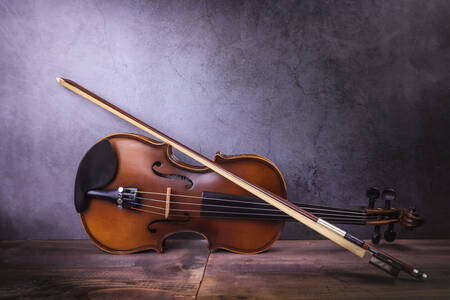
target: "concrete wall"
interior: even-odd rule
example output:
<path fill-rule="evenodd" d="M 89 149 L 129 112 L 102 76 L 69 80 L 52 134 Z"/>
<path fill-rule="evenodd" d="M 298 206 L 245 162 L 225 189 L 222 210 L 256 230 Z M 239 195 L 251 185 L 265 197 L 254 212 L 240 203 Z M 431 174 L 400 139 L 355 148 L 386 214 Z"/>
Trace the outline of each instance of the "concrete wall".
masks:
<path fill-rule="evenodd" d="M 450 1 L 445 1 L 202 1 L 5 1 L 0 2 L 0 239 L 86 238 L 73 205 L 73 185 L 77 166 L 82 156 L 99 138 L 114 132 L 142 132 L 57 85 L 54 77 L 63 76 L 76 81 L 164 132 L 210 157 L 218 150 L 226 154 L 253 153 L 268 157 L 280 167 L 288 184 L 289 199 L 306 203 L 351 207 L 366 206 L 365 189 L 370 186 L 395 187 L 399 196 L 396 207 L 416 206 L 428 221 L 425 226 L 411 233 L 399 230 L 400 237 L 433 238 L 449 238 L 450 152 Z M 283 238 L 313 238 L 317 236 L 300 224 L 293 223 L 286 226 Z M 353 227 L 352 231 L 369 238 L 371 229 Z"/>

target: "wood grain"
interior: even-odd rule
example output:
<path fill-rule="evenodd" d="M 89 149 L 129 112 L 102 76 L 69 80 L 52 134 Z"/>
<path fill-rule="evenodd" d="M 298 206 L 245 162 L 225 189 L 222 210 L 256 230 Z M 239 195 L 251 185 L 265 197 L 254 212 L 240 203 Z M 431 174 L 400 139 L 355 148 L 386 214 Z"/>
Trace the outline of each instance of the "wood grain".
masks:
<path fill-rule="evenodd" d="M 437 299 L 450 299 L 450 240 L 401 240 L 393 244 L 382 244 L 380 248 L 387 250 L 402 259 L 413 261 L 431 275 L 426 282 L 418 282 L 405 275 L 395 279 L 363 263 L 346 251 L 329 241 L 278 241 L 269 251 L 254 255 L 242 255 L 219 251 L 209 254 L 205 240 L 168 240 L 165 254 L 150 252 L 128 255 L 113 255 L 102 252 L 89 241 L 72 240 L 68 241 L 0 241 L 0 299 L 195 299 L 229 299 Z"/>
<path fill-rule="evenodd" d="M 403 273 L 398 279 L 393 278 L 381 271 L 362 262 L 343 249 L 328 241 L 277 241 L 269 251 L 256 255 L 246 255 L 232 256 L 224 252 L 218 252 L 210 256 L 204 278 L 198 294 L 198 299 L 359 299 L 450 299 L 450 241 L 419 240 L 405 240 L 399 241 L 394 244 L 380 244 L 380 249 L 387 250 L 398 258 L 413 262 L 427 272 L 430 277 L 426 282 L 418 282 Z"/>
<path fill-rule="evenodd" d="M 205 241 L 193 241 L 167 240 L 167 252 L 162 254 L 151 251 L 132 255 L 113 255 L 100 251 L 92 242 L 85 240 L 77 241 L 0 241 L 0 298 L 6 298 L 79 299 L 194 299 L 203 273 L 209 253 Z"/>

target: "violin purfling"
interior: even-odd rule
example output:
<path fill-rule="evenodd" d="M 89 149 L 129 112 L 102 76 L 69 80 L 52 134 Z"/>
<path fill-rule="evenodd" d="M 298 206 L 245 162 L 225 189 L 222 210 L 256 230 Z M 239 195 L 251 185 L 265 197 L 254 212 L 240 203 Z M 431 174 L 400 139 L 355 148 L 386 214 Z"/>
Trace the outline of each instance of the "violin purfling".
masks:
<path fill-rule="evenodd" d="M 428 276 L 418 269 L 397 259 L 317 216 L 305 207 L 300 207 L 286 200 L 287 196 L 286 185 L 278 168 L 266 158 L 254 155 L 225 156 L 219 153 L 211 160 L 152 127 L 70 80 L 57 77 L 58 83 L 132 124 L 161 141 L 157 141 L 136 134 L 117 134 L 106 137 L 93 146 L 82 159 L 77 174 L 75 186 L 75 206 L 80 215 L 84 230 L 99 248 L 111 253 L 130 253 L 150 249 L 161 251 L 165 238 L 177 232 L 192 231 L 203 235 L 208 241 L 210 249 L 221 248 L 240 253 L 256 253 L 266 250 L 280 235 L 284 222 L 279 219 L 267 219 L 267 215 L 278 217 L 281 213 L 300 222 L 387 273 L 397 277 L 401 270 L 417 279 L 424 279 Z M 201 166 L 192 166 L 177 160 L 172 151 L 173 147 L 198 162 Z M 230 202 L 237 205 L 230 207 Z"/>

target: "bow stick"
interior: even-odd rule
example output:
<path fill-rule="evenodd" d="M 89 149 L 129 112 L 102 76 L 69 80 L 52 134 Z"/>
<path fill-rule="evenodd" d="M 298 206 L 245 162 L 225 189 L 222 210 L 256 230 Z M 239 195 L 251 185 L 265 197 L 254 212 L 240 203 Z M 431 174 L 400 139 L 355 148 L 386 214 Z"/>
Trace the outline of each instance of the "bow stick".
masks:
<path fill-rule="evenodd" d="M 60 78 L 56 78 L 57 82 L 66 88 L 103 108 L 175 148 L 204 166 L 205 166 L 261 199 L 275 207 L 322 235 L 373 265 L 394 276 L 398 275 L 401 270 L 418 279 L 423 279 L 428 278 L 426 274 L 413 267 L 366 243 L 362 240 L 316 216 L 265 189 L 255 185 L 226 170 L 216 163 L 208 158 L 184 145 L 152 127 L 84 88 L 75 82 L 68 79 Z"/>

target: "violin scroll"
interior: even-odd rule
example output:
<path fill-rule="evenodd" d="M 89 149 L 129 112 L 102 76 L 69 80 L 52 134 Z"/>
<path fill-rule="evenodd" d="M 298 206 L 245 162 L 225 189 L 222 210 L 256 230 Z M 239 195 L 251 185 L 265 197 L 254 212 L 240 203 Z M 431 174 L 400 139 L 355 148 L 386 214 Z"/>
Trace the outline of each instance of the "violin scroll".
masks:
<path fill-rule="evenodd" d="M 368 208 L 365 210 L 367 215 L 370 216 L 371 220 L 367 221 L 365 225 L 374 225 L 374 230 L 372 236 L 372 241 L 374 244 L 378 244 L 381 237 L 380 230 L 380 225 L 389 225 L 383 235 L 385 240 L 392 243 L 396 238 L 397 234 L 394 230 L 394 224 L 398 223 L 406 229 L 411 230 L 424 224 L 424 220 L 421 216 L 417 214 L 415 208 L 411 208 L 407 210 L 400 209 L 391 207 L 392 201 L 396 201 L 396 192 L 392 189 L 385 189 L 381 194 L 377 188 L 372 187 L 367 190 L 366 195 L 369 200 Z M 384 208 L 375 208 L 375 202 L 380 196 L 384 202 Z"/>
<path fill-rule="evenodd" d="M 424 219 L 417 214 L 415 208 L 410 208 L 406 211 L 403 211 L 400 220 L 400 224 L 404 227 L 409 230 L 411 230 L 424 224 Z"/>

